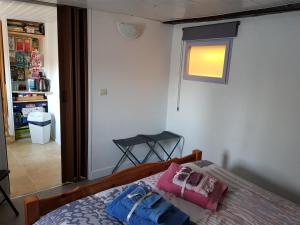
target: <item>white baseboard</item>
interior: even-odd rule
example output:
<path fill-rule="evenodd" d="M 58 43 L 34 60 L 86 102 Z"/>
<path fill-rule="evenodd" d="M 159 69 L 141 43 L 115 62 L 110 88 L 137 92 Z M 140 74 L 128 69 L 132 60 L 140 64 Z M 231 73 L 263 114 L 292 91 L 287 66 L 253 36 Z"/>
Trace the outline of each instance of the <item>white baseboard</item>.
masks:
<path fill-rule="evenodd" d="M 106 176 L 111 175 L 113 170 L 115 166 L 116 165 L 112 165 L 112 166 L 101 168 L 94 170 L 91 171 L 90 175 L 89 180 L 97 179 Z M 133 167 L 134 165 L 128 160 L 121 164 L 121 165 L 118 170 L 119 171 L 126 168 Z M 151 155 L 148 160 L 147 162 L 158 162 L 158 159 L 155 155 Z M 138 158 L 139 161 L 142 162 L 144 158 Z"/>
<path fill-rule="evenodd" d="M 106 176 L 111 175 L 113 170 L 115 166 L 114 164 L 113 166 L 111 166 L 95 170 L 91 171 L 91 176 L 90 178 L 91 180 L 100 178 Z M 119 168 L 118 171 L 120 171 L 120 170 L 134 166 L 129 160 L 128 162 L 124 162 Z M 140 161 L 142 160 L 140 159 L 139 159 Z"/>

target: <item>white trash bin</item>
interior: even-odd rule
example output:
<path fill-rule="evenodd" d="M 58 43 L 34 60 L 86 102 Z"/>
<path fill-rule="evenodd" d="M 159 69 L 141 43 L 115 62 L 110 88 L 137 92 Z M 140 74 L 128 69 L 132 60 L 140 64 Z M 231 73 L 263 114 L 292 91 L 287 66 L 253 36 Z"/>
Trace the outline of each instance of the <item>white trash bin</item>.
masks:
<path fill-rule="evenodd" d="M 51 117 L 50 113 L 42 112 L 32 112 L 28 115 L 27 119 L 29 126 L 32 143 L 41 144 L 45 144 L 49 142 L 50 141 L 51 121 Z"/>

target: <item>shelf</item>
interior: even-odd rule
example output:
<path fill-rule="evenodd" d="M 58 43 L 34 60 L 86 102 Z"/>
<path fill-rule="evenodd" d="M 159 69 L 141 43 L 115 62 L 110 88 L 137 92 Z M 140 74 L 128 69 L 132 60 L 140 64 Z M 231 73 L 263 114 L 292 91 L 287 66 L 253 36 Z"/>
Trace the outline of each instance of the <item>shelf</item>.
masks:
<path fill-rule="evenodd" d="M 50 95 L 54 93 L 52 92 L 47 92 L 33 91 L 12 91 L 12 93 L 17 94 L 41 94 Z"/>
<path fill-rule="evenodd" d="M 31 100 L 17 101 L 13 101 L 13 103 L 27 103 L 40 102 L 47 102 L 47 99 L 42 99 L 44 100 Z"/>
<path fill-rule="evenodd" d="M 21 127 L 16 127 L 15 130 L 17 130 L 28 129 L 29 127 L 29 125 Z"/>
<path fill-rule="evenodd" d="M 17 32 L 9 31 L 8 33 L 9 35 L 22 36 L 35 38 L 40 39 L 40 38 L 44 38 L 44 35 L 40 34 L 35 34 L 25 33 Z"/>

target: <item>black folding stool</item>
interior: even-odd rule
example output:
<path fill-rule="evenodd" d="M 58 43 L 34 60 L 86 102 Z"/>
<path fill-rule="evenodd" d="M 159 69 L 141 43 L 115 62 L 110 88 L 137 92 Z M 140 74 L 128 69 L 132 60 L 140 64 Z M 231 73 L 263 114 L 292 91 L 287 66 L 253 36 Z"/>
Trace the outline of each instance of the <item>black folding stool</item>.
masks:
<path fill-rule="evenodd" d="M 154 144 L 158 144 L 158 145 L 163 151 L 167 156 L 167 160 L 171 159 L 171 157 L 177 147 L 182 139 L 183 139 L 183 136 L 167 131 L 164 131 L 159 134 L 153 135 L 141 135 L 147 138 L 149 140 L 147 144 L 153 151 L 155 151 L 151 145 L 149 143 L 151 140 Z M 176 143 L 170 152 L 169 154 L 165 149 L 160 142 L 161 141 L 167 140 L 169 139 L 177 139 L 177 141 Z"/>
<path fill-rule="evenodd" d="M 158 157 L 161 162 L 163 160 L 155 150 L 154 147 L 156 147 L 148 143 L 149 141 L 152 142 L 148 138 L 142 135 L 137 135 L 137 136 L 129 138 L 123 139 L 117 139 L 119 140 L 114 139 L 113 141 L 118 148 L 120 149 L 123 154 L 122 156 L 114 168 L 112 172 L 112 174 L 119 168 L 126 156 L 129 159 L 133 165 L 136 166 L 139 164 L 146 162 L 150 155 L 153 153 Z M 131 152 L 134 146 L 139 144 L 146 144 L 149 146 L 149 150 L 144 159 L 141 161 Z"/>
<path fill-rule="evenodd" d="M 10 206 L 14 212 L 17 217 L 19 214 L 18 210 L 17 210 L 4 190 L 1 186 L 0 184 L 0 190 L 4 197 L 3 201 L 0 204 L 0 205 L 5 201 L 7 201 Z M 8 170 L 0 170 L 0 182 L 6 178 L 7 177 L 8 177 L 10 171 Z"/>
<path fill-rule="evenodd" d="M 144 137 L 146 141 L 145 143 L 149 148 L 149 150 L 147 154 L 143 160 L 142 163 L 143 163 L 147 162 L 148 158 L 152 155 L 150 154 L 153 154 L 153 152 L 160 161 L 164 161 L 161 157 L 157 152 L 155 149 L 157 142 L 154 142 L 150 139 L 144 135 L 137 135 L 143 137 Z"/>

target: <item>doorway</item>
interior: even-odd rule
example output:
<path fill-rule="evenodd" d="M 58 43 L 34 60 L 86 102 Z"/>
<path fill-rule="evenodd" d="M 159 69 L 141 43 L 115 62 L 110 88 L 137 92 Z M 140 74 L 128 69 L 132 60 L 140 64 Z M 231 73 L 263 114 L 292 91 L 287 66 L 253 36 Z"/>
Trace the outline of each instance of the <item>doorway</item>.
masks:
<path fill-rule="evenodd" d="M 23 8 L 19 14 L 14 10 L 4 10 L 0 12 L 0 18 L 3 23 L 3 47 L 5 70 L 5 82 L 7 98 L 7 109 L 8 113 L 7 124 L 7 146 L 4 140 L 4 147 L 0 148 L 0 167 L 2 159 L 11 171 L 10 178 L 10 187 L 13 197 L 50 188 L 65 183 L 76 182 L 87 178 L 88 161 L 88 66 L 87 9 L 68 6 L 51 4 L 46 6 L 37 2 L 33 3 L 21 3 L 16 1 L 2 3 L 8 8 L 16 9 Z M 44 126 L 49 125 L 46 117 L 41 121 L 33 121 L 28 118 L 34 111 L 51 113 L 51 138 L 49 142 L 41 144 L 32 143 L 34 136 L 31 132 L 30 125 L 37 125 Z M 46 79 L 50 80 L 50 90 L 36 90 L 40 84 L 31 80 L 39 80 L 43 75 L 44 85 Z M 43 62 L 38 70 L 43 74 L 36 73 L 36 64 L 31 63 L 30 67 L 25 65 L 28 60 L 37 59 Z M 4 125 L 0 122 L 1 134 L 4 134 Z M 44 183 L 50 180 L 55 180 L 49 185 Z M 21 190 L 18 194 L 15 187 L 19 186 Z M 28 182 L 33 189 L 26 188 Z M 41 132 L 33 132 L 39 136 Z M 13 138 L 10 142 L 8 135 Z M 36 103 L 42 103 L 42 105 L 31 104 Z M 37 49 L 33 56 L 32 51 Z M 4 184 L 8 186 L 8 182 Z"/>
<path fill-rule="evenodd" d="M 5 74 L 5 81 L 6 97 L 3 106 L 6 133 L 8 168 L 10 171 L 10 193 L 12 198 L 40 191 L 61 185 L 61 161 L 60 128 L 60 111 L 58 61 L 57 21 L 50 21 L 43 22 L 32 20 L 31 21 L 12 18 L 6 20 L 3 35 L 7 38 L 3 45 L 4 59 L 6 61 Z M 12 116 L 5 117 L 5 112 Z"/>

